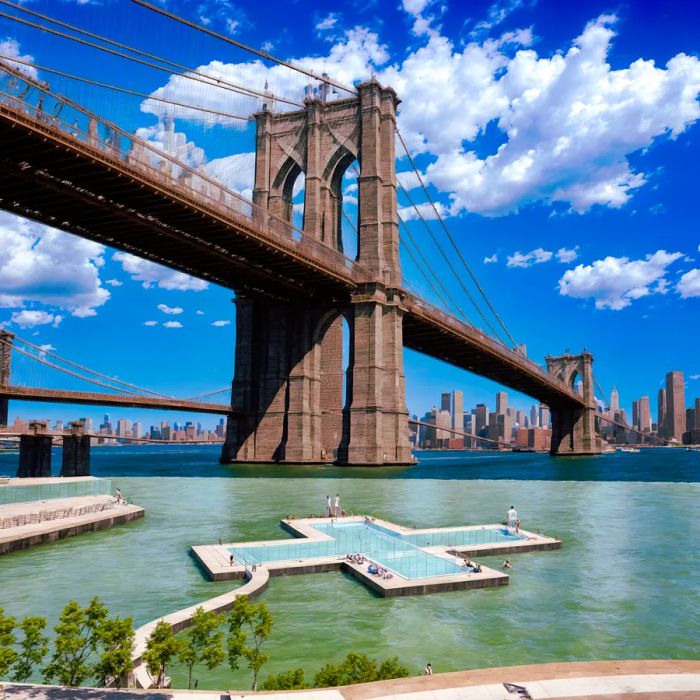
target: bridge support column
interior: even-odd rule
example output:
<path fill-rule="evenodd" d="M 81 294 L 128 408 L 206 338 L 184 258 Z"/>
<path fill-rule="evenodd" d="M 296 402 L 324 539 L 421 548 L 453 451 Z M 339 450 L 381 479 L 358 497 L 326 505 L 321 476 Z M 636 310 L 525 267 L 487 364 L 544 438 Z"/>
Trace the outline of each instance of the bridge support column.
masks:
<path fill-rule="evenodd" d="M 226 437 L 221 456 L 221 462 L 276 462 L 309 463 L 332 461 L 340 443 L 342 423 L 342 320 L 338 311 L 317 306 L 278 302 L 259 297 L 241 298 L 237 299 L 237 321 L 235 372 L 232 388 L 232 415 L 228 417 Z"/>
<path fill-rule="evenodd" d="M 11 359 L 13 341 L 15 336 L 8 331 L 0 330 L 0 387 L 10 385 Z M 8 424 L 8 414 L 9 404 L 8 399 L 0 398 L 0 427 L 6 427 Z"/>
<path fill-rule="evenodd" d="M 90 460 L 91 444 L 90 437 L 83 434 L 85 426 L 81 423 L 71 423 L 71 435 L 63 436 L 62 455 L 62 465 L 60 476 L 65 477 L 86 476 L 90 476 Z"/>
<path fill-rule="evenodd" d="M 601 439 L 596 430 L 596 410 L 592 367 L 593 357 L 591 353 L 585 351 L 578 355 L 566 355 L 546 358 L 548 371 L 574 389 L 578 388 L 585 403 L 583 407 L 573 404 L 558 404 L 550 406 L 552 422 L 552 434 L 550 454 L 554 456 L 576 456 L 601 454 Z"/>
<path fill-rule="evenodd" d="M 17 474 L 18 478 L 51 477 L 51 458 L 52 436 L 45 433 L 48 424 L 40 422 L 30 424 L 30 428 L 34 430 L 34 434 L 20 436 L 20 444 L 19 467 Z"/>

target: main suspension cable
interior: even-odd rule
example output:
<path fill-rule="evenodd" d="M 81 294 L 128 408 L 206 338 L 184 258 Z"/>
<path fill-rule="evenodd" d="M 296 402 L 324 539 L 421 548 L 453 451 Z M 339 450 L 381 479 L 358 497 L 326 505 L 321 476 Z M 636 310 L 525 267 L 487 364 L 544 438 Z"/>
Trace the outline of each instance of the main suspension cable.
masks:
<path fill-rule="evenodd" d="M 436 216 L 462 263 L 499 324 L 515 347 L 518 344 L 508 330 L 503 321 L 491 303 L 487 295 L 464 258 L 460 250 L 440 214 L 432 198 L 401 134 L 397 126 L 396 133 L 413 169 L 430 204 Z"/>
<path fill-rule="evenodd" d="M 310 70 L 276 57 L 264 51 L 256 49 L 193 22 L 143 0 L 130 0 L 134 3 L 145 8 L 191 28 L 195 29 L 243 50 L 308 76 L 315 80 L 329 84 L 350 94 L 357 94 L 356 90 L 331 79 L 327 76 L 321 76 Z"/>

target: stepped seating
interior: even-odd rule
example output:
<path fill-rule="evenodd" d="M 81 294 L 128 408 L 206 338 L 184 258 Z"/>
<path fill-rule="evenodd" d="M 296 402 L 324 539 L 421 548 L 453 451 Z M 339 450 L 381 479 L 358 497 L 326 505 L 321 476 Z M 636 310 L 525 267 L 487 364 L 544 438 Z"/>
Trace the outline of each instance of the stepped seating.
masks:
<path fill-rule="evenodd" d="M 116 499 L 110 498 L 111 499 L 78 507 L 69 507 L 57 508 L 52 510 L 45 507 L 41 510 L 32 512 L 17 514 L 13 516 L 9 517 L 0 518 L 0 529 L 6 529 L 55 520 L 82 516 L 113 509 L 116 505 Z"/>

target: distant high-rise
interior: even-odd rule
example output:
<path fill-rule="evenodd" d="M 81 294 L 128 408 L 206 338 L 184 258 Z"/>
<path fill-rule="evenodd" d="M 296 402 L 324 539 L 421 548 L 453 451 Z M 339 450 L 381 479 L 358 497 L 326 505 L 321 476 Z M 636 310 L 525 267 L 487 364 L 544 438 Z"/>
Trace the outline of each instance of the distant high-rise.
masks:
<path fill-rule="evenodd" d="M 652 428 L 652 424 L 650 410 L 650 405 L 649 396 L 642 396 L 639 401 L 640 423 L 639 429 L 643 432 L 651 432 Z"/>
<path fill-rule="evenodd" d="M 676 371 L 671 371 L 666 376 L 666 437 L 680 442 L 685 431 L 685 423 L 686 419 L 685 412 L 684 383 L 684 377 L 682 372 Z"/>
<path fill-rule="evenodd" d="M 539 407 L 535 404 L 533 404 L 530 411 L 530 427 L 536 428 L 540 426 L 539 419 Z"/>
<path fill-rule="evenodd" d="M 545 428 L 549 428 L 550 422 L 550 412 L 548 407 L 540 404 L 540 427 Z"/>
<path fill-rule="evenodd" d="M 619 403 L 619 394 L 616 388 L 614 386 L 610 394 L 610 405 L 609 407 L 612 414 L 614 415 L 615 412 L 619 411 L 620 406 Z"/>
<path fill-rule="evenodd" d="M 444 411 L 450 412 L 451 408 L 451 396 L 450 392 L 443 392 L 441 395 L 441 410 Z"/>
<path fill-rule="evenodd" d="M 132 437 L 137 439 L 142 437 L 143 431 L 142 424 L 138 422 L 134 422 L 131 429 Z"/>
<path fill-rule="evenodd" d="M 691 407 L 686 409 L 686 417 L 685 432 L 690 432 L 688 431 L 694 430 L 696 421 L 696 415 L 695 408 Z"/>
<path fill-rule="evenodd" d="M 633 417 L 632 422 L 632 427 L 638 430 L 641 430 L 640 425 L 640 404 L 639 400 L 634 400 L 632 406 Z"/>
<path fill-rule="evenodd" d="M 508 396 L 506 392 L 498 392 L 496 395 L 496 414 L 503 415 L 507 413 L 508 403 Z"/>
<path fill-rule="evenodd" d="M 487 408 L 485 404 L 477 404 L 476 408 L 475 419 L 475 434 L 480 435 L 482 430 L 484 430 L 488 425 L 488 413 Z"/>
<path fill-rule="evenodd" d="M 665 423 L 666 409 L 666 391 L 664 388 L 660 388 L 657 397 L 657 431 L 660 437 L 666 437 Z"/>
<path fill-rule="evenodd" d="M 131 427 L 128 420 L 124 419 L 119 419 L 117 425 L 117 436 L 125 438 L 126 437 L 131 437 Z"/>
<path fill-rule="evenodd" d="M 455 430 L 463 430 L 464 414 L 464 396 L 462 391 L 455 390 L 441 394 L 441 410 L 449 413 L 451 417 L 451 423 L 450 427 Z M 457 437 L 454 433 L 451 437 Z"/>

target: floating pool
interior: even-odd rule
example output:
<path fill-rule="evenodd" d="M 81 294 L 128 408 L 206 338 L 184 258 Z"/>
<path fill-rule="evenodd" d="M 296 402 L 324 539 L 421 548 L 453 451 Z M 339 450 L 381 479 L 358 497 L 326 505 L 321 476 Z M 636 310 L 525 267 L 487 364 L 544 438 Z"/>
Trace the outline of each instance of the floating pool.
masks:
<path fill-rule="evenodd" d="M 424 533 L 401 534 L 370 522 L 329 523 L 314 523 L 314 530 L 333 539 L 319 541 L 293 540 L 271 544 L 245 546 L 239 545 L 228 550 L 239 561 L 250 565 L 270 562 L 297 561 L 326 557 L 342 557 L 352 553 L 360 553 L 370 560 L 407 579 L 464 574 L 466 568 L 449 559 L 426 551 L 421 547 L 475 545 L 525 539 L 504 529 L 454 529 Z"/>

